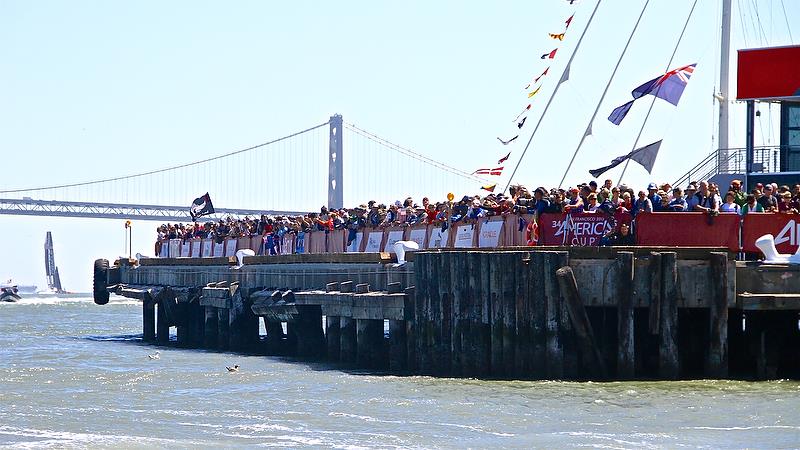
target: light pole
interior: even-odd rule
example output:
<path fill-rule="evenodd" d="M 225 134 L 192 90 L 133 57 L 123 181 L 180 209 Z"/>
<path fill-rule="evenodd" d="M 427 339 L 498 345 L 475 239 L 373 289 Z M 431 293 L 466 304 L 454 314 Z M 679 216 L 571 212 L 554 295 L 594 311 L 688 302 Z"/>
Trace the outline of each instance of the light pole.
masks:
<path fill-rule="evenodd" d="M 127 231 L 129 254 L 129 259 L 131 259 L 132 253 L 132 227 L 131 222 L 132 221 L 128 220 L 125 223 L 125 227 Z"/>

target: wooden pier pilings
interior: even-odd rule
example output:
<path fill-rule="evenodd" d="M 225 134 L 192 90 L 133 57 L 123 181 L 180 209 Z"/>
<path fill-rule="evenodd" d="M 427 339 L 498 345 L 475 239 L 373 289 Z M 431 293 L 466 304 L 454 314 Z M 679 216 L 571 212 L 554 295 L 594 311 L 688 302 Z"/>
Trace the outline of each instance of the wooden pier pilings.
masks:
<path fill-rule="evenodd" d="M 478 378 L 599 380 L 715 378 L 800 378 L 800 332 L 797 325 L 800 308 L 800 267 L 737 264 L 724 249 L 632 248 L 527 248 L 496 250 L 437 250 L 416 252 L 405 266 L 395 268 L 385 256 L 351 255 L 346 263 L 331 257 L 319 262 L 310 257 L 286 264 L 278 256 L 235 269 L 227 265 L 187 266 L 182 260 L 150 261 L 139 267 L 117 264 L 119 282 L 112 291 L 142 301 L 143 340 L 159 344 L 170 343 L 170 328 L 177 329 L 174 344 L 178 346 L 327 360 L 343 366 L 396 373 Z"/>

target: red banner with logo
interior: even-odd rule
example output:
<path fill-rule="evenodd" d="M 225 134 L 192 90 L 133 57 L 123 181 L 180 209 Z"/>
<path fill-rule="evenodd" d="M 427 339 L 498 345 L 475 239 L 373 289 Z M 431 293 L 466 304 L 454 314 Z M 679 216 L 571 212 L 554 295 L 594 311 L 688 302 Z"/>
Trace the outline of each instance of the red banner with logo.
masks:
<path fill-rule="evenodd" d="M 783 254 L 794 254 L 797 250 L 800 243 L 800 216 L 796 215 L 776 213 L 751 213 L 744 216 L 742 236 L 742 243 L 745 252 L 761 252 L 755 245 L 755 241 L 763 235 L 770 234 L 774 236 L 777 250 Z"/>
<path fill-rule="evenodd" d="M 739 235 L 740 217 L 733 213 L 721 213 L 716 216 L 709 217 L 707 213 L 697 212 L 663 212 L 659 213 L 641 213 L 636 216 L 636 244 L 643 246 L 672 246 L 695 247 L 725 247 L 734 252 L 739 252 Z"/>
<path fill-rule="evenodd" d="M 540 245 L 573 246 L 597 246 L 606 232 L 612 228 L 605 214 L 593 213 L 552 214 L 546 213 L 541 216 L 539 220 Z"/>

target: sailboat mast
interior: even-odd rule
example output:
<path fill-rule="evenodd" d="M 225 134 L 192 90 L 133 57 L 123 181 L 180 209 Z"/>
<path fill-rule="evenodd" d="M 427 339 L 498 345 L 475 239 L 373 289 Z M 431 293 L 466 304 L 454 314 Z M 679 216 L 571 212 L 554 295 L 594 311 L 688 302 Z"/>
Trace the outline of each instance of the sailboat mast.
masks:
<path fill-rule="evenodd" d="M 730 54 L 731 32 L 731 0 L 722 0 L 721 50 L 720 71 L 720 90 L 718 98 L 719 104 L 718 145 L 718 150 L 717 173 L 727 173 L 728 169 L 729 129 L 729 84 Z"/>

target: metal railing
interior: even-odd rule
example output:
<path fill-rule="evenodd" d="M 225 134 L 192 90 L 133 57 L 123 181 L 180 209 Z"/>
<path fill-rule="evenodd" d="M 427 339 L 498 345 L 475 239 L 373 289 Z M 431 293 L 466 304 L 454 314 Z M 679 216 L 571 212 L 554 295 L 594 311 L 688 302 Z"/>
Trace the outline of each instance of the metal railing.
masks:
<path fill-rule="evenodd" d="M 717 174 L 724 174 L 745 173 L 747 169 L 746 148 L 730 148 L 728 149 L 719 149 L 712 152 L 686 173 L 676 180 L 674 186 L 682 186 L 692 181 L 707 180 Z M 766 173 L 779 172 L 781 168 L 781 153 L 784 148 L 791 149 L 790 158 L 796 157 L 800 164 L 800 146 L 776 146 L 763 146 L 754 148 L 751 173 Z M 719 155 L 721 151 L 727 151 L 728 155 L 724 163 L 720 164 Z"/>

